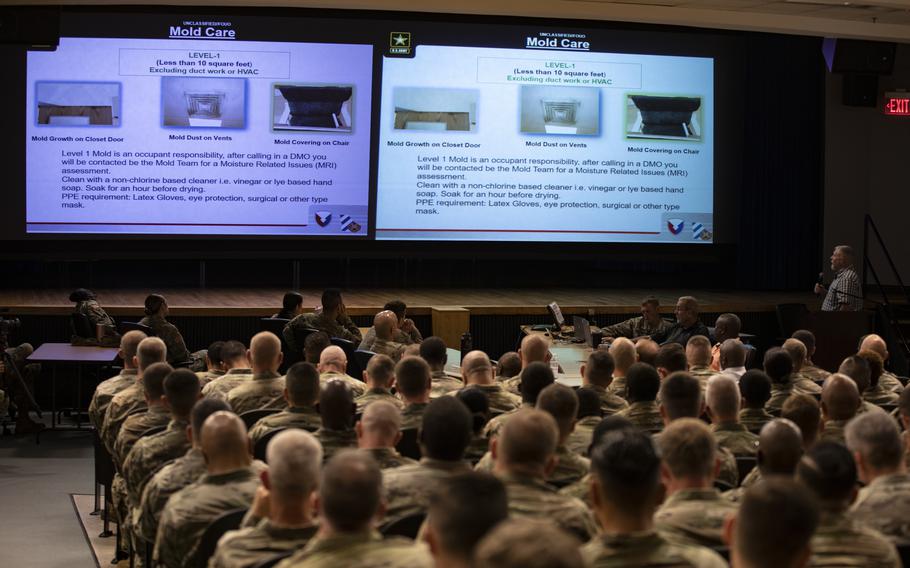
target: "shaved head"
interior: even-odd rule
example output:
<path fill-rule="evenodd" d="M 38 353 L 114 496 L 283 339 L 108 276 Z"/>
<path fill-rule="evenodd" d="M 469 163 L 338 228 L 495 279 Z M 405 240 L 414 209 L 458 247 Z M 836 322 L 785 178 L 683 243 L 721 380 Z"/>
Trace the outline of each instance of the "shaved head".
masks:
<path fill-rule="evenodd" d="M 323 350 L 320 355 L 318 367 L 320 373 L 332 371 L 344 373 L 347 367 L 347 358 L 342 348 L 334 345 L 330 345 Z"/>
<path fill-rule="evenodd" d="M 167 352 L 165 343 L 159 338 L 155 337 L 147 337 L 141 340 L 137 347 L 137 356 L 139 373 L 142 374 L 146 368 L 155 363 L 166 361 Z"/>
<path fill-rule="evenodd" d="M 395 376 L 395 363 L 389 356 L 382 354 L 376 354 L 371 357 L 367 365 L 366 373 L 373 385 L 379 388 L 390 388 Z"/>
<path fill-rule="evenodd" d="M 255 335 L 252 339 L 250 344 L 251 364 L 256 372 L 268 371 L 276 372 L 281 364 L 281 343 L 278 337 L 274 334 L 266 330 Z"/>
<path fill-rule="evenodd" d="M 489 384 L 493 379 L 493 368 L 490 359 L 483 351 L 475 350 L 465 355 L 462 361 L 462 374 L 465 384 Z"/>
<path fill-rule="evenodd" d="M 203 424 L 200 440 L 200 446 L 205 457 L 209 473 L 221 473 L 242 468 L 250 464 L 249 444 L 246 427 L 241 419 L 235 413 L 224 411 L 219 411 L 210 415 Z"/>
<path fill-rule="evenodd" d="M 546 362 L 550 345 L 548 340 L 543 335 L 528 335 L 522 340 L 519 352 L 522 362 L 523 368 L 533 362 Z"/>
<path fill-rule="evenodd" d="M 559 430 L 556 421 L 549 413 L 534 409 L 523 409 L 515 413 L 511 419 L 504 424 L 497 440 L 497 465 L 510 472 L 528 470 L 532 473 L 543 469 L 556 450 L 559 437 Z"/>
<path fill-rule="evenodd" d="M 727 339 L 721 344 L 720 353 L 721 366 L 724 368 L 741 367 L 745 366 L 746 356 L 746 349 L 742 343 L 736 339 Z"/>
<path fill-rule="evenodd" d="M 140 331 L 135 330 L 128 332 L 122 336 L 120 344 L 120 355 L 126 368 L 135 368 L 133 359 L 137 354 L 137 350 L 140 343 L 147 338 L 146 334 Z"/>
<path fill-rule="evenodd" d="M 640 362 L 654 366 L 658 354 L 659 346 L 656 342 L 650 339 L 639 339 L 635 344 L 635 348 Z"/>
<path fill-rule="evenodd" d="M 377 400 L 368 404 L 365 408 L 360 423 L 362 431 L 380 438 L 392 442 L 388 445 L 393 445 L 401 426 L 401 415 L 399 410 L 392 403 L 381 400 Z"/>
<path fill-rule="evenodd" d="M 395 313 L 390 310 L 384 310 L 375 315 L 373 324 L 378 338 L 385 340 L 391 339 L 393 333 L 397 326 L 398 319 Z"/>
<path fill-rule="evenodd" d="M 343 450 L 330 459 L 323 471 L 320 493 L 320 512 L 324 521 L 339 532 L 350 533 L 366 530 L 379 510 L 382 493 L 382 474 L 376 461 L 372 456 L 353 450 Z"/>
<path fill-rule="evenodd" d="M 321 444 L 312 434 L 301 429 L 289 428 L 279 433 L 269 441 L 266 451 L 267 463 L 269 464 L 268 475 L 271 491 L 283 498 L 305 497 L 317 490 L 319 485 L 323 452 Z"/>
<path fill-rule="evenodd" d="M 876 352 L 884 361 L 887 361 L 889 355 L 886 342 L 878 334 L 870 334 L 864 337 L 859 347 L 860 351 L 868 350 Z"/>
<path fill-rule="evenodd" d="M 821 405 L 823 416 L 829 420 L 848 420 L 854 417 L 861 403 L 861 398 L 856 383 L 849 377 L 843 374 L 837 373 L 827 377 L 823 387 L 821 399 Z"/>
<path fill-rule="evenodd" d="M 685 351 L 687 360 L 689 367 L 707 367 L 711 362 L 712 357 L 711 352 L 711 346 L 707 337 L 699 335 L 695 335 L 688 340 Z"/>
<path fill-rule="evenodd" d="M 853 380 L 861 393 L 870 387 L 871 381 L 871 370 L 868 362 L 861 357 L 855 355 L 845 358 L 838 369 L 838 373 L 845 375 Z"/>
<path fill-rule="evenodd" d="M 708 380 L 705 395 L 707 406 L 711 414 L 712 422 L 716 423 L 723 422 L 737 422 L 742 395 L 736 381 L 730 374 L 719 374 L 713 376 Z"/>
<path fill-rule="evenodd" d="M 763 475 L 769 475 L 774 474 L 792 476 L 803 454 L 803 440 L 800 428 L 790 420 L 783 418 L 778 418 L 770 421 L 763 426 L 760 432 L 757 459 L 758 465 Z"/>
<path fill-rule="evenodd" d="M 632 341 L 626 338 L 617 338 L 610 344 L 609 351 L 613 357 L 615 369 L 613 373 L 617 376 L 624 376 L 628 369 L 638 361 L 638 353 L 636 352 L 635 345 Z"/>

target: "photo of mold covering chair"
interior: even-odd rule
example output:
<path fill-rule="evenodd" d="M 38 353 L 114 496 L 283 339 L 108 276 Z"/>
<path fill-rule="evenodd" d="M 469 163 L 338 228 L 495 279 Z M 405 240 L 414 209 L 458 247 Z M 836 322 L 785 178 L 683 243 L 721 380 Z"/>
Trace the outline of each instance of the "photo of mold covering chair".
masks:
<path fill-rule="evenodd" d="M 274 84 L 273 89 L 272 129 L 276 131 L 316 131 L 353 132 L 353 107 L 354 85 L 278 84 Z"/>
<path fill-rule="evenodd" d="M 701 97 L 637 95 L 627 95 L 626 108 L 626 134 L 628 138 L 700 141 L 702 137 L 701 117 L 702 101 Z"/>

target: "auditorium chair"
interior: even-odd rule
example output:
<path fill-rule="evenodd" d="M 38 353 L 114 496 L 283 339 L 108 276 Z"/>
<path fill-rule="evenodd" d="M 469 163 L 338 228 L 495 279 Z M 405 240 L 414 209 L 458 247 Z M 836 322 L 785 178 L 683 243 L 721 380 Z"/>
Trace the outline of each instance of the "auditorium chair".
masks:
<path fill-rule="evenodd" d="M 197 549 L 194 561 L 191 565 L 201 568 L 207 567 L 209 559 L 213 556 L 218 542 L 223 535 L 228 531 L 238 529 L 248 509 L 235 509 L 224 513 L 212 521 L 205 530 L 201 536 Z"/>
<path fill-rule="evenodd" d="M 421 459 L 422 455 L 419 445 L 418 438 L 418 428 L 407 429 L 401 430 L 402 437 L 396 445 L 396 450 L 403 456 L 417 460 Z"/>
<path fill-rule="evenodd" d="M 268 432 L 264 435 L 254 444 L 253 451 L 253 457 L 261 461 L 266 462 L 266 451 L 268 444 L 271 440 L 274 437 L 279 433 L 287 429 L 288 428 L 277 428 Z"/>
<path fill-rule="evenodd" d="M 375 354 L 374 352 L 366 350 L 361 350 L 359 349 L 353 352 L 353 359 L 356 365 L 362 370 L 366 370 L 368 364 L 370 360 Z M 354 377 L 359 379 L 361 377 Z"/>
<path fill-rule="evenodd" d="M 151 327 L 135 322 L 120 322 L 118 326 L 118 332 L 121 336 L 130 331 L 141 331 L 148 337 L 154 337 L 155 335 Z"/>
<path fill-rule="evenodd" d="M 297 551 L 287 551 L 253 565 L 249 568 L 272 568 L 276 566 L 283 560 L 293 555 Z"/>
<path fill-rule="evenodd" d="M 399 536 L 409 538 L 413 540 L 417 537 L 418 533 L 426 518 L 426 513 L 422 512 L 404 517 L 381 527 L 380 532 L 384 537 L 395 536 Z"/>
<path fill-rule="evenodd" d="M 248 431 L 257 422 L 263 418 L 272 414 L 274 414 L 280 411 L 279 409 L 257 409 L 244 412 L 239 416 L 246 426 Z"/>
<path fill-rule="evenodd" d="M 744 480 L 749 473 L 757 466 L 757 459 L 752 456 L 736 456 L 735 459 L 736 460 L 740 484 Z"/>
<path fill-rule="evenodd" d="M 103 523 L 103 530 L 98 536 L 102 539 L 113 535 L 110 529 L 110 518 L 109 514 L 111 501 L 111 486 L 115 474 L 115 470 L 112 457 L 107 450 L 100 438 L 98 432 L 93 430 L 94 460 L 95 494 L 95 510 L 100 510 L 98 490 L 99 485 L 103 490 L 104 498 L 104 507 L 101 511 Z"/>
<path fill-rule="evenodd" d="M 895 544 L 897 548 L 899 557 L 903 566 L 910 567 L 910 540 L 895 539 Z"/>
<path fill-rule="evenodd" d="M 719 479 L 715 479 L 713 483 L 714 488 L 722 493 L 733 489 L 735 488 L 726 482 Z"/>

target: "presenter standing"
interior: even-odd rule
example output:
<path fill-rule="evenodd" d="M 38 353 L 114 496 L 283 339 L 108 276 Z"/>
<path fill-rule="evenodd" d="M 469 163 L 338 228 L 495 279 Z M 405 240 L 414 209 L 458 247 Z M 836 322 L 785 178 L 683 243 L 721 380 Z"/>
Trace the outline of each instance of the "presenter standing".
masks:
<path fill-rule="evenodd" d="M 854 268 L 855 255 L 852 247 L 845 245 L 837 245 L 834 250 L 830 259 L 831 269 L 837 274 L 829 287 L 823 286 L 821 282 L 816 283 L 814 290 L 816 295 L 826 294 L 822 307 L 822 311 L 859 311 L 863 309 L 863 301 L 862 292 L 858 276 Z"/>

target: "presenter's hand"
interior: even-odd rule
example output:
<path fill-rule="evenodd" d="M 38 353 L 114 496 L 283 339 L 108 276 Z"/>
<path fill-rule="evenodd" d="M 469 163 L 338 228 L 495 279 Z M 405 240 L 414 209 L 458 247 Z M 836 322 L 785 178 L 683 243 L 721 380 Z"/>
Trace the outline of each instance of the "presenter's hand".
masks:
<path fill-rule="evenodd" d="M 820 284 L 816 283 L 814 287 L 814 293 L 817 295 L 825 294 L 827 291 L 825 287 Z"/>

